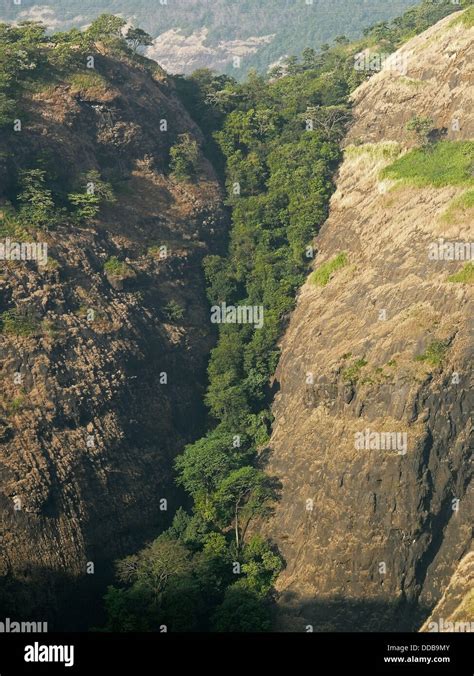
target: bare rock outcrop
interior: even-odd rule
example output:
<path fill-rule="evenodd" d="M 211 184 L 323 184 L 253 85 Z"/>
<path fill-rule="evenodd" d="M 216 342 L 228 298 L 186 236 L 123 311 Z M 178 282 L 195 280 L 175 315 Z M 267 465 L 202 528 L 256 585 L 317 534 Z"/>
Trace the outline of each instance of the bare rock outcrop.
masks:
<path fill-rule="evenodd" d="M 469 70 L 473 54 L 473 31 L 449 17 L 402 47 L 408 56 L 405 74 L 389 67 L 363 84 L 354 94 L 354 120 L 327 220 L 315 242 L 315 269 L 328 264 L 328 283 L 320 286 L 309 278 L 302 289 L 282 345 L 281 360 L 274 380 L 279 389 L 274 406 L 275 423 L 267 469 L 283 483 L 282 498 L 267 529 L 287 561 L 279 580 L 279 628 L 287 631 L 324 630 L 374 631 L 418 628 L 441 597 L 460 560 L 471 548 L 473 516 L 472 469 L 473 428 L 472 421 L 472 291 L 468 284 L 451 282 L 449 277 L 463 268 L 463 260 L 433 260 L 428 251 L 440 241 L 473 242 L 472 209 L 449 209 L 467 186 L 421 187 L 381 179 L 381 170 L 414 144 L 404 127 L 413 115 L 430 116 L 439 132 L 454 141 L 473 138 L 472 93 Z"/>

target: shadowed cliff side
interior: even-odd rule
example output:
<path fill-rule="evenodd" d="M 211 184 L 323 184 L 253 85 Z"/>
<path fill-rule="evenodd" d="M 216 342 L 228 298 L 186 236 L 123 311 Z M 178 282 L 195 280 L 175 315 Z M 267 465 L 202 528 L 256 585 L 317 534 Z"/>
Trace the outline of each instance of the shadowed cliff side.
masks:
<path fill-rule="evenodd" d="M 37 231 L 35 238 L 48 244 L 49 261 L 43 268 L 30 261 L 3 261 L 0 282 L 0 312 L 23 316 L 23 325 L 0 332 L 2 393 L 0 423 L 0 571 L 6 592 L 17 585 L 32 591 L 22 608 L 50 620 L 56 616 L 57 588 L 62 578 L 80 586 L 79 608 L 63 608 L 60 617 L 67 623 L 67 613 L 77 614 L 84 627 L 88 627 L 86 588 L 96 595 L 96 578 L 105 579 L 111 560 L 136 548 L 167 526 L 182 498 L 173 487 L 172 462 L 185 444 L 201 433 L 205 415 L 202 403 L 207 357 L 212 343 L 201 263 L 203 256 L 218 249 L 226 232 L 220 189 L 212 168 L 199 149 L 195 181 L 178 183 L 169 173 L 170 149 L 182 133 L 201 145 L 203 138 L 160 70 L 103 54 L 96 54 L 96 72 L 34 89 L 22 98 L 22 132 L 1 131 L 0 194 L 5 210 L 15 194 L 15 179 L 21 170 L 40 165 L 59 190 L 73 189 L 84 172 L 95 170 L 115 187 L 117 201 L 82 226 L 68 220 L 48 230 Z M 73 591 L 61 591 L 63 601 Z"/>

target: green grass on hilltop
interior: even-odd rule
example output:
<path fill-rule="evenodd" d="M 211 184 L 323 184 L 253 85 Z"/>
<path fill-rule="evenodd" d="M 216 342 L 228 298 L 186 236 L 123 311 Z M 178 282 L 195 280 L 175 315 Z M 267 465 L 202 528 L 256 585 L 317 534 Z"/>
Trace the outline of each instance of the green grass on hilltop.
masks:
<path fill-rule="evenodd" d="M 457 142 L 443 141 L 425 149 L 418 148 L 409 152 L 384 169 L 381 173 L 382 178 L 398 179 L 421 187 L 431 185 L 437 187 L 441 187 L 449 185 L 474 185 L 472 170 L 474 159 L 474 143 L 469 141 Z"/>
<path fill-rule="evenodd" d="M 471 6 L 459 16 L 458 16 L 452 21 L 450 25 L 462 24 L 468 28 L 472 28 L 474 25 L 474 6 Z"/>

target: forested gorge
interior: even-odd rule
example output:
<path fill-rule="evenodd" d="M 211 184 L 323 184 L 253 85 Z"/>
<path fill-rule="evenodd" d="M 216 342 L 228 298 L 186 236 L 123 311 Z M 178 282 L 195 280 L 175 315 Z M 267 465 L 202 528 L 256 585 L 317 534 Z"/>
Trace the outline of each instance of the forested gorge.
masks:
<path fill-rule="evenodd" d="M 277 343 L 294 304 L 296 291 L 303 281 L 314 253 L 310 242 L 326 218 L 335 172 L 341 157 L 340 142 L 350 121 L 349 93 L 369 75 L 354 70 L 354 55 L 367 47 L 389 52 L 453 10 L 449 3 L 426 2 L 390 24 L 377 25 L 357 44 L 342 38 L 320 53 L 306 48 L 301 59 L 293 57 L 267 77 L 251 71 L 243 84 L 205 70 L 175 81 L 182 96 L 209 139 L 207 150 L 217 166 L 223 165 L 232 219 L 228 254 L 205 259 L 205 270 L 210 304 L 263 306 L 266 317 L 262 330 L 245 324 L 220 324 L 217 345 L 211 354 L 206 402 L 210 412 L 209 434 L 186 448 L 176 462 L 177 481 L 193 499 L 193 511 L 178 510 L 171 528 L 143 551 L 118 563 L 119 586 L 109 588 L 106 598 L 109 630 L 139 629 L 187 631 L 268 631 L 272 626 L 273 583 L 285 563 L 270 541 L 258 534 L 258 524 L 270 512 L 280 490 L 277 480 L 265 474 L 265 449 L 271 427 L 271 378 L 278 360 Z"/>
<path fill-rule="evenodd" d="M 257 330 L 250 324 L 219 324 L 216 346 L 210 356 L 206 402 L 209 412 L 208 433 L 186 448 L 176 461 L 176 484 L 187 492 L 192 508 L 179 508 L 169 529 L 140 551 L 116 562 L 116 581 L 105 594 L 106 631 L 269 631 L 272 627 L 273 584 L 285 563 L 272 543 L 259 534 L 259 523 L 268 516 L 279 494 L 279 482 L 265 472 L 265 451 L 271 428 L 272 377 L 278 361 L 278 342 L 315 253 L 310 243 L 327 216 L 334 176 L 342 155 L 340 144 L 351 118 L 349 95 L 371 73 L 354 70 L 354 55 L 365 48 L 388 52 L 459 7 L 449 2 L 426 1 L 393 22 L 378 24 L 355 44 L 343 37 L 318 51 L 307 47 L 300 58 L 290 57 L 266 76 L 251 71 L 244 83 L 203 69 L 188 78 L 174 77 L 175 88 L 206 136 L 205 152 L 222 174 L 232 220 L 227 251 L 205 258 L 204 267 L 210 305 L 261 306 L 264 310 L 264 326 Z M 6 128 L 16 116 L 22 89 L 55 82 L 56 78 L 93 77 L 99 87 L 102 74 L 86 72 L 83 63 L 99 42 L 118 59 L 135 60 L 140 67 L 157 68 L 135 52 L 148 41 L 146 34 L 135 33 L 122 38 L 123 21 L 103 15 L 84 32 L 73 30 L 49 38 L 38 24 L 0 25 L 0 123 Z M 58 219 L 87 223 L 105 202 L 113 200 L 113 185 L 99 176 L 82 176 L 81 186 L 91 181 L 97 186 L 93 192 L 61 184 L 39 165 L 11 181 L 12 208 L 5 225 L 12 234 L 33 223 L 39 228 Z M 197 150 L 187 138 L 175 139 L 166 169 L 179 182 L 192 181 Z"/>

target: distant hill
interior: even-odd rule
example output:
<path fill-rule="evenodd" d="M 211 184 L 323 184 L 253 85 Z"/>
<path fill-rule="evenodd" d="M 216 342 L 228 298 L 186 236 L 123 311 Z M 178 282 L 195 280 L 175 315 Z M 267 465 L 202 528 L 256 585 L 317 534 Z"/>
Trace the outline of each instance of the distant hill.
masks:
<path fill-rule="evenodd" d="M 230 73 L 237 77 L 243 76 L 251 66 L 263 70 L 287 54 L 299 54 L 306 46 L 316 48 L 342 34 L 352 38 L 358 37 L 366 27 L 400 15 L 408 8 L 419 4 L 414 0 L 184 0 L 61 0 L 37 2 L 33 0 L 21 0 L 21 5 L 14 5 L 12 0 L 0 0 L 0 19 L 8 21 L 30 19 L 41 20 L 53 30 L 62 30 L 75 26 L 84 26 L 102 12 L 119 14 L 148 31 L 153 37 L 158 38 L 148 54 L 171 72 L 189 72 L 203 66 Z M 235 68 L 234 57 L 241 57 L 240 66 Z"/>

